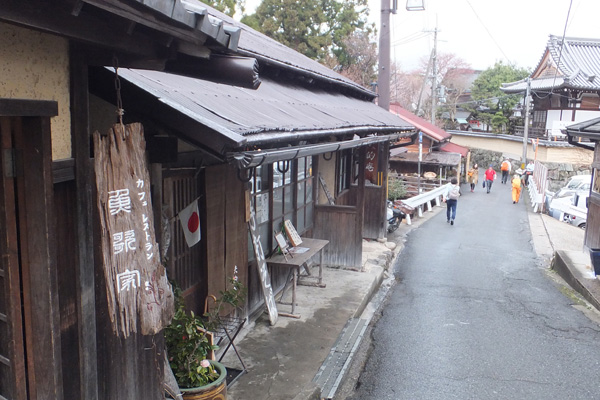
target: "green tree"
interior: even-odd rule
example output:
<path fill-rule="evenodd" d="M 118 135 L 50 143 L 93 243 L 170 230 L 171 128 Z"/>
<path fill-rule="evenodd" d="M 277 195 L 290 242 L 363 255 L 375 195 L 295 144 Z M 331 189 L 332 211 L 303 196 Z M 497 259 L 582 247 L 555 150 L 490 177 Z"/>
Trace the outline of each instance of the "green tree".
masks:
<path fill-rule="evenodd" d="M 335 57 L 340 70 L 352 64 L 354 58 L 348 53 L 348 40 L 357 30 L 371 32 L 373 28 L 367 25 L 366 19 L 368 15 L 367 0 L 263 0 L 254 13 L 243 17 L 242 22 L 287 46 L 315 60 L 322 61 L 329 57 Z"/>
<path fill-rule="evenodd" d="M 245 6 L 245 0 L 199 0 L 199 1 L 212 7 L 230 16 L 233 16 L 237 10 L 243 13 Z"/>
<path fill-rule="evenodd" d="M 503 83 L 513 82 L 526 78 L 529 74 L 529 70 L 497 62 L 494 66 L 482 72 L 481 74 L 473 83 L 471 94 L 473 99 L 478 102 L 468 106 L 477 118 L 492 126 L 495 132 L 502 132 L 504 127 L 509 125 L 509 118 L 512 114 L 512 110 L 522 97 L 521 95 L 508 95 L 499 90 Z"/>

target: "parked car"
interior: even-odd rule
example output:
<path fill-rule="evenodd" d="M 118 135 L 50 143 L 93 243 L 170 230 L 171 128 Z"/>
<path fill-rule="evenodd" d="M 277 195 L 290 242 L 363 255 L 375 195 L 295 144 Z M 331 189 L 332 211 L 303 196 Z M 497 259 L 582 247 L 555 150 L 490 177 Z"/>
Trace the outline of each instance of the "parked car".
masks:
<path fill-rule="evenodd" d="M 564 220 L 570 224 L 580 228 L 585 229 L 586 227 L 587 216 L 587 212 L 589 196 L 589 192 L 580 192 L 573 195 L 573 201 L 574 207 L 572 207 L 566 212 L 564 216 Z"/>
<path fill-rule="evenodd" d="M 546 194 L 546 200 L 545 202 L 546 210 L 550 210 L 551 207 L 550 204 L 553 200 L 572 196 L 575 192 L 582 191 L 589 191 L 591 184 L 592 175 L 576 175 L 571 177 L 565 186 L 558 191 L 554 193 L 547 191 Z"/>
<path fill-rule="evenodd" d="M 585 225 L 580 226 L 582 223 L 585 224 L 585 220 L 587 216 L 587 207 L 589 194 L 589 190 L 581 190 L 574 193 L 569 197 L 556 198 L 551 201 L 548 210 L 549 215 L 559 220 L 567 222 L 579 227 L 585 228 Z"/>

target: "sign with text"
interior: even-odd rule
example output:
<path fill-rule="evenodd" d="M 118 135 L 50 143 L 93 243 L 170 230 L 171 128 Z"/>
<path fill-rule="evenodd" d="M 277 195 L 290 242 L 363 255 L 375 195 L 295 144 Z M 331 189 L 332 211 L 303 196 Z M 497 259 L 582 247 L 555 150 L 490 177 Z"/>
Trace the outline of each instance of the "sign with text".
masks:
<path fill-rule="evenodd" d="M 150 179 L 145 154 L 145 143 L 142 124 L 137 123 L 124 126 L 117 123 L 105 137 L 98 132 L 94 132 L 95 169 L 97 192 L 97 204 L 100 216 L 102 257 L 105 276 L 109 314 L 115 334 L 127 337 L 139 327 L 143 335 L 152 335 L 161 331 L 170 321 L 174 312 L 174 299 L 171 287 L 167 279 L 165 268 L 161 265 L 159 247 L 155 240 L 154 221 L 150 196 Z"/>
<path fill-rule="evenodd" d="M 373 184 L 378 185 L 378 156 L 379 148 L 377 144 L 373 145 L 369 145 L 366 150 L 365 171 L 365 180 L 369 181 Z"/>
<path fill-rule="evenodd" d="M 270 276 L 268 270 L 264 252 L 260 239 L 260 236 L 257 230 L 256 217 L 253 208 L 251 207 L 250 221 L 248 223 L 249 230 L 253 246 L 259 275 L 263 292 L 265 302 L 269 315 L 271 325 L 275 325 L 278 319 L 278 313 L 275 301 L 274 293 L 272 288 Z"/>

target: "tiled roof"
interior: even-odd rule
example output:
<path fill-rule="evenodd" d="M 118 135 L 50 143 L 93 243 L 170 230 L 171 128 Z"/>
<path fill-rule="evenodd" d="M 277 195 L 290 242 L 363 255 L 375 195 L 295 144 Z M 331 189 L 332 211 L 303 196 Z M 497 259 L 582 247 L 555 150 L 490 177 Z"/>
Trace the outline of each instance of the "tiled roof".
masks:
<path fill-rule="evenodd" d="M 562 37 L 550 35 L 546 49 L 540 62 L 531 76 L 531 90 L 548 90 L 554 88 L 565 88 L 587 90 L 600 90 L 600 39 L 572 38 L 566 37 L 563 42 Z M 501 89 L 508 93 L 516 93 L 525 92 L 527 84 L 525 80 L 515 82 L 505 83 Z"/>

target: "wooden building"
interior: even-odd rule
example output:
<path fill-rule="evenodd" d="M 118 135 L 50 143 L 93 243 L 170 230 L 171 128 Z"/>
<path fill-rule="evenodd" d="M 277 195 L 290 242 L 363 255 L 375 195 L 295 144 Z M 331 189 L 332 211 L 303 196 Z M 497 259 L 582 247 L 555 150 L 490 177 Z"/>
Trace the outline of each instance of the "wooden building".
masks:
<path fill-rule="evenodd" d="M 254 208 L 264 250 L 274 249 L 273 234 L 289 218 L 303 236 L 329 239 L 324 263 L 339 266 L 356 266 L 360 261 L 361 238 L 385 235 L 385 188 L 389 143 L 414 133 L 411 125 L 372 104 L 374 94 L 319 64 L 198 3 L 181 0 L 93 0 L 19 1 L 0 0 L 0 126 L 2 183 L 0 189 L 0 397 L 8 399 L 163 399 L 162 335 L 133 334 L 126 338 L 115 336 L 107 310 L 106 284 L 100 263 L 100 233 L 94 186 L 92 132 L 105 132 L 117 119 L 115 109 L 125 108 L 124 121 L 143 123 L 150 163 L 155 229 L 165 252 L 168 274 L 184 289 L 189 306 L 201 313 L 206 295 L 219 293 L 238 267 L 239 278 L 250 288 L 245 315 L 256 313 L 264 307 L 249 245 L 246 208 Z M 199 199 L 202 235 L 200 245 L 186 247 L 176 214 L 194 199 Z M 286 274 L 272 270 L 273 287 L 282 287 Z M 332 202 L 322 188 L 328 187 Z"/>
<path fill-rule="evenodd" d="M 594 157 L 591 165 L 592 169 L 592 183 L 588 200 L 588 205 L 585 237 L 584 246 L 589 249 L 600 249 L 600 118 L 596 118 L 576 124 L 570 125 L 566 127 L 566 133 L 571 144 L 593 151 Z M 588 141 L 593 143 L 586 143 Z"/>
<path fill-rule="evenodd" d="M 421 145 L 421 176 L 426 172 L 434 172 L 438 179 L 449 179 L 453 176 L 459 177 L 462 170 L 463 174 L 469 162 L 469 149 L 451 142 L 452 135 L 444 130 L 406 110 L 397 104 L 390 104 L 390 111 L 412 125 L 421 132 L 420 137 L 415 140 L 408 138 L 402 139 L 393 145 L 390 161 L 390 169 L 402 174 L 413 174 L 418 172 L 419 162 L 419 145 Z"/>
<path fill-rule="evenodd" d="M 532 109 L 528 136 L 532 138 L 539 137 L 553 139 L 564 137 L 560 130 L 568 125 L 585 121 L 600 116 L 600 39 L 566 37 L 550 35 L 548 43 L 537 66 L 528 78 L 517 82 L 503 83 L 501 90 L 507 94 L 526 93 L 529 80 Z M 516 134 L 523 136 L 523 127 L 516 129 Z"/>

